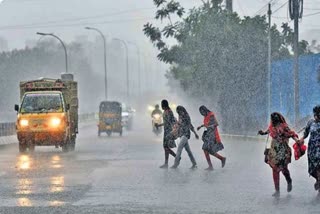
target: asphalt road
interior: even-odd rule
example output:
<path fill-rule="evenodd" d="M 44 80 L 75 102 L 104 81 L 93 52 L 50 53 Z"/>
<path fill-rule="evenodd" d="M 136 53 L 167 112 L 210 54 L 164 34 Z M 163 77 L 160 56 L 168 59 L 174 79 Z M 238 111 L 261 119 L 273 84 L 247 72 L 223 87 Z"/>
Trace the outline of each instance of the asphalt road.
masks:
<path fill-rule="evenodd" d="M 274 191 L 271 170 L 263 161 L 264 142 L 224 137 L 225 149 L 222 154 L 227 156 L 226 167 L 222 169 L 219 161 L 214 159 L 214 171 L 204 171 L 207 166 L 201 150 L 201 142 L 192 138 L 190 144 L 198 163 L 198 169 L 190 170 L 191 163 L 186 153 L 183 153 L 181 164 L 178 169 L 160 169 L 159 167 L 163 162 L 163 154 L 161 138 L 153 135 L 149 129 L 138 129 L 125 133 L 123 137 L 114 136 L 110 137 L 105 136 L 97 137 L 97 128 L 93 125 L 81 128 L 77 144 L 76 152 L 65 154 L 53 147 L 36 148 L 36 152 L 31 155 L 20 155 L 16 145 L 0 147 L 0 213 L 140 213 L 310 213 L 320 213 L 320 197 L 317 192 L 313 190 L 313 179 L 308 176 L 306 156 L 298 161 L 293 161 L 290 167 L 293 180 L 293 190 L 289 195 L 286 191 L 285 179 L 281 176 L 281 196 L 278 200 L 271 196 Z M 170 158 L 170 165 L 174 162 Z"/>

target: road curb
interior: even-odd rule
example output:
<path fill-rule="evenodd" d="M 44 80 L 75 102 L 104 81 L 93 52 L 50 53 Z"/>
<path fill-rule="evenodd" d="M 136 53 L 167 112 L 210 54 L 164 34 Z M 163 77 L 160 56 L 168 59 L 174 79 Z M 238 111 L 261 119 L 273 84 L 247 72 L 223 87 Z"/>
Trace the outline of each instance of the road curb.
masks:
<path fill-rule="evenodd" d="M 260 136 L 245 135 L 241 135 L 225 134 L 221 134 L 221 136 L 229 138 L 239 138 L 251 140 L 257 140 L 262 141 L 266 139 L 266 137 Z"/>

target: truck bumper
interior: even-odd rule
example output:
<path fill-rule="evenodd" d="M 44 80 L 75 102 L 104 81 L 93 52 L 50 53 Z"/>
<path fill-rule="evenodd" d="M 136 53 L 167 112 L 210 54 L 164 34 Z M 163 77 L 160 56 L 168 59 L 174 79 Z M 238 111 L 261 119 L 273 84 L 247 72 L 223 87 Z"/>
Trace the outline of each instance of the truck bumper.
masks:
<path fill-rule="evenodd" d="M 66 132 L 17 132 L 17 136 L 20 144 L 29 143 L 31 142 L 38 146 L 62 145 L 66 143 L 67 136 L 66 138 Z"/>

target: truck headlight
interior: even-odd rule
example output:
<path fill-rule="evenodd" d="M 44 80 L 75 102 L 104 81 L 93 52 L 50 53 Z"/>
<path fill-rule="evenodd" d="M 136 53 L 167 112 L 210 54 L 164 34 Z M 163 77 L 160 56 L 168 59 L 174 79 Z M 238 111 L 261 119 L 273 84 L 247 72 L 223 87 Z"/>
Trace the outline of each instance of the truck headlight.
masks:
<path fill-rule="evenodd" d="M 158 120 L 161 118 L 161 115 L 159 114 L 155 114 L 154 117 L 157 121 Z"/>
<path fill-rule="evenodd" d="M 148 111 L 152 112 L 155 108 L 154 107 L 154 106 L 149 105 L 148 107 Z"/>
<path fill-rule="evenodd" d="M 19 122 L 20 126 L 25 127 L 29 125 L 29 121 L 25 119 L 21 119 Z"/>
<path fill-rule="evenodd" d="M 56 127 L 60 125 L 61 123 L 61 119 L 57 118 L 52 118 L 50 122 L 50 124 L 52 127 Z"/>

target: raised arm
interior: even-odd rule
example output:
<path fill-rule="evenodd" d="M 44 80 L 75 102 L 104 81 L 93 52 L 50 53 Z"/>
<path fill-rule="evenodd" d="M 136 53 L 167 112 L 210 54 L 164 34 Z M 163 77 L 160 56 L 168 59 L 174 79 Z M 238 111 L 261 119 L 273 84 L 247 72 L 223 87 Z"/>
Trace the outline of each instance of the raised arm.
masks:
<path fill-rule="evenodd" d="M 311 121 L 313 120 L 309 121 L 306 127 L 305 126 L 303 137 L 302 136 L 300 140 L 299 140 L 301 144 L 304 140 L 305 139 L 309 136 L 310 130 L 311 125 L 313 121 Z"/>
<path fill-rule="evenodd" d="M 203 125 L 201 125 L 198 127 L 197 128 L 198 131 L 205 126 Z"/>
<path fill-rule="evenodd" d="M 193 125 L 192 124 L 190 120 L 190 129 L 194 134 L 196 139 L 199 139 L 199 137 L 195 130 Z"/>
<path fill-rule="evenodd" d="M 260 130 L 258 131 L 258 135 L 265 135 L 269 134 L 269 130 L 264 130 L 266 131 Z"/>

